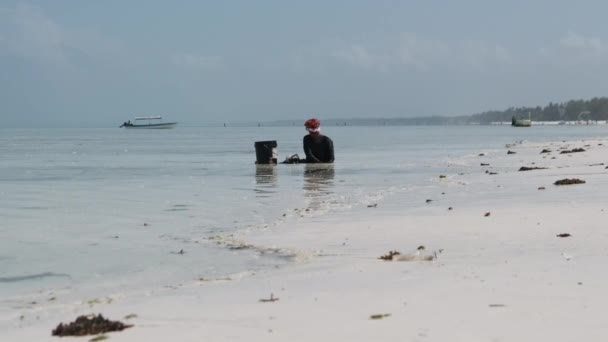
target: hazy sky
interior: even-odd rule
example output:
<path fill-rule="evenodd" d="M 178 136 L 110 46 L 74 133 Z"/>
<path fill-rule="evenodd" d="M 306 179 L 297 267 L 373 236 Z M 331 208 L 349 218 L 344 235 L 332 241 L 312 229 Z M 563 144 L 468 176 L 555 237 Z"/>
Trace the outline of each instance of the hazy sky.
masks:
<path fill-rule="evenodd" d="M 512 105 L 543 105 L 552 101 L 608 95 L 608 1 L 539 0 L 535 1 L 448 0 L 392 1 L 373 0 L 315 1 L 244 1 L 60 0 L 20 1 L 0 0 L 0 116 L 3 126 L 113 126 L 137 115 L 162 114 L 168 119 L 195 124 L 283 119 L 374 117 L 396 117 L 469 114 L 489 109 L 502 109 Z"/>

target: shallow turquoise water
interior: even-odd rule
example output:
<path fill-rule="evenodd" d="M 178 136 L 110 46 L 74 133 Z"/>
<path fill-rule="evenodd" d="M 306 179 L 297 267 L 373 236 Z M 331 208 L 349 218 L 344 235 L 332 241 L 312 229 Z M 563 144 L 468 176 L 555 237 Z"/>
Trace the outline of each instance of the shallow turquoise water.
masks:
<path fill-rule="evenodd" d="M 299 127 L 273 128 L 213 128 L 179 127 L 173 130 L 55 129 L 0 130 L 0 289 L 6 294 L 19 295 L 33 291 L 57 288 L 103 288 L 109 291 L 142 283 L 157 286 L 195 277 L 207 277 L 273 266 L 287 262 L 281 258 L 262 257 L 250 251 L 234 251 L 219 247 L 208 239 L 216 235 L 273 225 L 287 224 L 292 220 L 307 220 L 310 216 L 345 215 L 400 190 L 424 185 L 444 169 L 449 158 L 501 148 L 506 144 L 521 140 L 533 141 L 566 140 L 607 136 L 608 126 L 561 126 L 521 128 L 502 126 L 411 127 L 324 127 L 324 132 L 335 141 L 336 165 L 323 168 L 306 165 L 279 165 L 272 167 L 256 167 L 253 142 L 261 140 L 278 140 L 280 159 L 295 153 L 302 155 L 301 142 L 305 132 Z M 295 208 L 307 210 L 304 218 L 293 214 Z"/>

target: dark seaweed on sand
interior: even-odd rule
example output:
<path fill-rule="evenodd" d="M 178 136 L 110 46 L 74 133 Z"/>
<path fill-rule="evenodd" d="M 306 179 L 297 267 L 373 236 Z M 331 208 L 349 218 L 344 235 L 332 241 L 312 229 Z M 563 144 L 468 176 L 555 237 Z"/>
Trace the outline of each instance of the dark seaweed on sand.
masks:
<path fill-rule="evenodd" d="M 554 185 L 566 185 L 581 184 L 585 184 L 586 182 L 586 181 L 579 179 L 573 178 L 571 179 L 565 179 L 559 180 L 554 183 Z"/>
<path fill-rule="evenodd" d="M 380 256 L 379 259 L 387 261 L 392 261 L 394 256 L 400 255 L 400 252 L 396 251 L 389 251 L 389 253 L 385 255 Z"/>
<path fill-rule="evenodd" d="M 548 169 L 545 167 L 529 167 L 523 166 L 517 171 L 528 171 L 535 170 Z"/>
<path fill-rule="evenodd" d="M 574 148 L 576 149 L 569 150 L 565 150 L 560 152 L 560 154 L 576 153 L 580 152 L 584 152 L 586 151 L 582 148 Z"/>
<path fill-rule="evenodd" d="M 75 321 L 67 324 L 60 323 L 52 332 L 52 336 L 79 336 L 103 334 L 107 332 L 120 331 L 131 327 L 134 325 L 127 325 L 119 321 L 111 321 L 105 318 L 100 314 L 96 316 L 92 315 L 86 316 L 82 315 L 77 317 Z"/>

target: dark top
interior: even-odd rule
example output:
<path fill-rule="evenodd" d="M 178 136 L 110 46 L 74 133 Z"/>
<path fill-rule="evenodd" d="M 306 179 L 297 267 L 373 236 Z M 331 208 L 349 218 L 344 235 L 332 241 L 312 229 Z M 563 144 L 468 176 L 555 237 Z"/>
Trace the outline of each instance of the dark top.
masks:
<path fill-rule="evenodd" d="M 310 135 L 306 135 L 303 139 L 303 146 L 306 157 L 306 163 L 334 163 L 334 154 L 333 141 L 328 137 L 323 135 L 319 135 L 318 139 L 313 139 Z"/>

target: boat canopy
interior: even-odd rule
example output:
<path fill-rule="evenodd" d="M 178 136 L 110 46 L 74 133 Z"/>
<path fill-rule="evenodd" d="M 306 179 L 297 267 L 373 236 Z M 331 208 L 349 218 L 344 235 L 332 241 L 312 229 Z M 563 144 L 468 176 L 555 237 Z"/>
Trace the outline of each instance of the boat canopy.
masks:
<path fill-rule="evenodd" d="M 162 117 L 160 116 L 152 116 L 148 117 L 136 117 L 135 120 L 162 120 Z"/>

